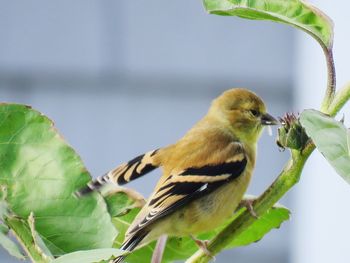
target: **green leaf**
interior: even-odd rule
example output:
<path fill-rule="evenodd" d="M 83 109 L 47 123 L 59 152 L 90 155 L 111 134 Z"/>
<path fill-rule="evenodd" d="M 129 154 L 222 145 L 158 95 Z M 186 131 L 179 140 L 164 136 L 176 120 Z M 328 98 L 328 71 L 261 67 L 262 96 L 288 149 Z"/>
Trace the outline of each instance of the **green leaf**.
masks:
<path fill-rule="evenodd" d="M 142 195 L 135 191 L 131 189 L 119 187 L 119 188 L 113 190 L 106 193 L 104 197 L 107 204 L 108 210 L 111 216 L 113 217 L 117 217 L 128 213 L 131 209 L 136 208 L 142 208 L 145 203 L 145 200 Z"/>
<path fill-rule="evenodd" d="M 1 232 L 6 235 L 7 233 L 8 235 L 9 230 L 8 226 L 3 224 L 0 224 L 0 232 Z"/>
<path fill-rule="evenodd" d="M 84 186 L 91 178 L 80 158 L 71 147 L 67 145 L 57 132 L 48 118 L 27 106 L 11 104 L 0 104 L 0 184 L 6 186 L 7 192 L 6 200 L 11 211 L 22 218 L 27 218 L 32 211 L 35 216 L 35 228 L 53 255 L 59 255 L 78 250 L 84 250 L 96 248 L 111 247 L 117 233 L 111 222 L 104 199 L 99 194 L 93 194 L 85 198 L 78 199 L 72 194 L 78 189 Z"/>
<path fill-rule="evenodd" d="M 5 220 L 6 224 L 12 229 L 12 231 L 17 238 L 25 249 L 25 250 L 32 261 L 38 263 L 47 263 L 51 261 L 51 258 L 49 257 L 45 254 L 43 252 L 40 248 L 36 246 L 35 242 L 36 242 L 34 237 L 32 236 L 32 232 L 28 224 L 25 220 L 15 217 L 6 217 Z"/>
<path fill-rule="evenodd" d="M 35 222 L 34 215 L 35 214 L 31 213 L 28 218 L 27 222 L 32 235 L 33 241 L 32 245 L 35 246 L 36 250 L 41 254 L 43 255 L 51 261 L 53 258 L 53 256 L 51 252 L 47 247 L 40 236 L 37 232 L 35 228 Z"/>
<path fill-rule="evenodd" d="M 243 18 L 257 20 L 268 20 L 276 22 L 288 24 L 303 30 L 316 39 L 321 45 L 331 49 L 333 41 L 333 22 L 324 13 L 312 5 L 301 0 L 255 0 L 251 1 L 245 0 L 203 0 L 207 11 L 212 14 L 228 16 L 237 16 Z"/>
<path fill-rule="evenodd" d="M 342 122 L 337 121 L 330 117 L 316 110 L 305 110 L 300 117 L 300 121 L 307 133 L 311 138 L 318 149 L 338 173 L 340 175 L 350 184 L 350 151 L 349 147 L 350 135 L 350 131 L 346 128 Z"/>
<path fill-rule="evenodd" d="M 286 208 L 278 204 L 277 204 L 263 214 L 259 218 L 255 220 L 253 224 L 243 232 L 226 247 L 228 248 L 232 248 L 241 246 L 245 246 L 258 241 L 262 239 L 268 232 L 275 228 L 279 228 L 282 223 L 290 219 L 290 211 Z M 199 236 L 200 239 L 210 239 L 215 236 L 231 222 L 243 212 L 243 209 L 241 209 L 235 213 L 234 217 L 227 222 L 227 223 L 213 231 L 200 235 Z M 248 199 L 253 199 L 250 195 Z M 247 199 L 247 197 L 244 198 Z"/>
<path fill-rule="evenodd" d="M 103 260 L 107 260 L 111 258 L 112 256 L 116 257 L 123 253 L 121 252 L 123 251 L 113 248 L 107 248 L 103 249 L 98 249 L 82 251 L 73 252 L 60 257 L 50 262 L 53 263 L 82 263 L 80 262 L 88 263 L 99 262 Z"/>
<path fill-rule="evenodd" d="M 232 242 L 227 248 L 231 248 L 240 246 L 244 246 L 262 239 L 264 235 L 274 228 L 278 228 L 283 222 L 289 219 L 290 213 L 288 209 L 276 204 L 273 208 L 268 210 L 265 214 L 261 216 L 247 229 Z M 179 238 L 173 237 L 168 239 L 164 253 L 162 262 L 165 263 L 186 259 L 199 249 L 192 239 L 188 237 Z M 115 242 L 114 247 L 119 248 L 123 241 L 125 233 L 133 220 L 140 210 L 139 208 L 134 208 L 127 213 L 113 218 L 113 222 L 120 232 L 120 233 Z M 133 252 L 127 256 L 127 263 L 149 263 L 155 246 L 155 242 L 153 242 Z M 215 236 L 230 222 L 244 210 L 240 209 L 233 217 L 220 227 L 212 231 L 199 235 L 198 238 L 202 240 L 212 239 Z M 246 196 L 245 198 L 253 199 L 253 196 Z"/>
<path fill-rule="evenodd" d="M 0 186 L 0 223 L 2 222 L 3 224 L 5 216 L 7 216 L 9 211 L 8 210 L 8 205 L 6 201 L 7 194 L 7 190 L 5 186 L 1 185 Z"/>
<path fill-rule="evenodd" d="M 0 231 L 0 244 L 4 249 L 8 251 L 9 254 L 19 259 L 24 260 L 25 258 L 25 257 L 16 243 L 9 238 L 3 231 Z"/>
<path fill-rule="evenodd" d="M 5 222 L 5 217 L 7 216 L 8 212 L 8 208 L 7 204 L 5 200 L 7 193 L 6 189 L 4 186 L 0 186 L 0 244 L 3 248 L 9 252 L 9 254 L 19 259 L 24 260 L 25 258 L 24 254 L 21 251 L 18 245 L 12 240 L 7 236 L 9 229 Z"/>
<path fill-rule="evenodd" d="M 256 242 L 263 238 L 268 232 L 275 228 L 279 228 L 282 223 L 290 219 L 290 212 L 287 208 L 277 205 L 272 208 L 268 210 L 265 214 L 261 216 L 248 228 L 235 239 L 231 242 L 228 248 L 233 248 L 235 247 L 248 245 L 254 242 Z"/>

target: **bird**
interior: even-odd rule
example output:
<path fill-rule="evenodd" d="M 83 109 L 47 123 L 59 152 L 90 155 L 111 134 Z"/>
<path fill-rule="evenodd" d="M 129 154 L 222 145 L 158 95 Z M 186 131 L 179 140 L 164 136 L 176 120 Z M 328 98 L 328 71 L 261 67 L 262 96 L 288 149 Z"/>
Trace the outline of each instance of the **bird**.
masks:
<path fill-rule="evenodd" d="M 162 174 L 152 193 L 143 207 L 128 228 L 121 249 L 129 252 L 142 247 L 164 235 L 179 237 L 186 236 L 192 236 L 214 229 L 231 217 L 241 201 L 251 179 L 256 160 L 257 144 L 264 126 L 279 124 L 277 120 L 267 112 L 265 104 L 261 98 L 252 91 L 242 88 L 234 88 L 226 91 L 213 100 L 207 114 L 192 127 L 183 137 L 173 144 L 142 154 L 92 181 L 84 188 L 77 192 L 77 196 L 82 196 L 98 189 L 110 182 L 123 185 L 144 175 L 157 168 L 162 168 Z M 116 263 L 124 261 L 125 255 L 116 258 L 111 262 Z M 195 240 L 201 247 L 206 246 L 199 240 Z"/>

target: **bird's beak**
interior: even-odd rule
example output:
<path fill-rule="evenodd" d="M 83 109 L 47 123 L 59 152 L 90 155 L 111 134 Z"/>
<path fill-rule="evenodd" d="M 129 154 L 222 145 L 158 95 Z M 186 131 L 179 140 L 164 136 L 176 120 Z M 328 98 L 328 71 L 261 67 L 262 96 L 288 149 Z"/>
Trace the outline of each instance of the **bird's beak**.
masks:
<path fill-rule="evenodd" d="M 278 123 L 278 122 L 274 117 L 267 113 L 266 113 L 262 115 L 261 118 L 261 124 L 264 125 L 277 125 Z"/>

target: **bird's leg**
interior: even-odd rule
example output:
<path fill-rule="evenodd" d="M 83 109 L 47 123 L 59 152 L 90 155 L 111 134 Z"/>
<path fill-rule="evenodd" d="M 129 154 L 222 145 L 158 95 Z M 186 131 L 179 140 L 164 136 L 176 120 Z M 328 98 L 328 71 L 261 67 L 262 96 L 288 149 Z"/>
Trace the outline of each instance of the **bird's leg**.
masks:
<path fill-rule="evenodd" d="M 239 208 L 245 207 L 248 211 L 254 218 L 258 219 L 259 217 L 255 211 L 253 207 L 253 204 L 255 200 L 253 199 L 242 199 L 238 207 Z"/>
<path fill-rule="evenodd" d="M 190 235 L 191 238 L 202 251 L 208 256 L 214 259 L 215 261 L 215 255 L 214 257 L 208 249 L 209 240 L 202 240 L 198 239 L 192 235 Z"/>

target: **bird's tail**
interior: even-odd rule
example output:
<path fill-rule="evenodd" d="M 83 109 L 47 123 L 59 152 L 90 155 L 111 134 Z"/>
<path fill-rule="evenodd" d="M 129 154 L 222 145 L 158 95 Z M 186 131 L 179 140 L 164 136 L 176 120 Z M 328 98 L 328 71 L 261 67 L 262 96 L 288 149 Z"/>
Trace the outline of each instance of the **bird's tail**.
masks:
<path fill-rule="evenodd" d="M 120 248 L 122 250 L 129 252 L 133 251 L 138 245 L 145 237 L 148 233 L 148 231 L 142 231 L 142 233 L 136 233 L 128 239 L 124 241 L 124 242 Z M 119 256 L 112 261 L 112 263 L 122 263 L 126 256 L 125 254 L 120 256 Z"/>
<path fill-rule="evenodd" d="M 96 191 L 103 187 L 106 184 L 110 182 L 110 180 L 109 173 L 107 173 L 103 175 L 98 177 L 94 180 L 90 181 L 85 187 L 75 192 L 75 195 L 78 197 L 84 196 L 94 191 Z"/>
<path fill-rule="evenodd" d="M 83 188 L 77 191 L 75 195 L 79 197 L 86 195 L 94 191 L 98 190 L 106 184 L 111 182 L 119 185 L 123 185 L 144 175 L 148 173 L 157 168 L 161 164 L 156 160 L 154 159 L 156 154 L 157 154 L 158 150 L 154 150 L 138 156 L 126 163 L 120 165 L 114 169 L 90 182 Z"/>
<path fill-rule="evenodd" d="M 125 256 L 119 256 L 113 260 L 112 263 L 119 263 L 123 262 L 123 261 L 125 258 Z"/>

